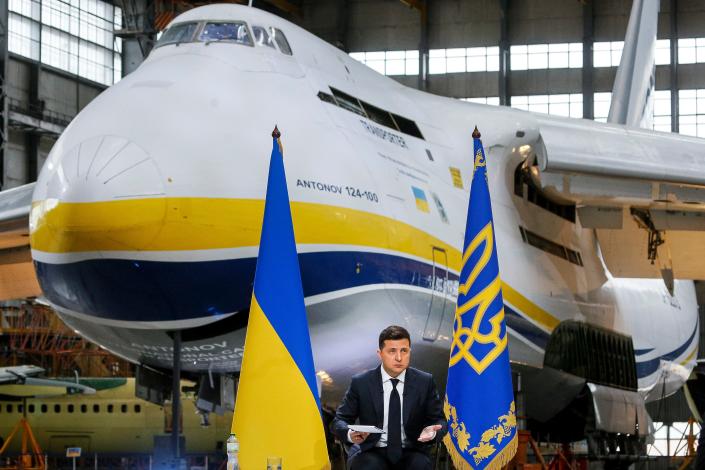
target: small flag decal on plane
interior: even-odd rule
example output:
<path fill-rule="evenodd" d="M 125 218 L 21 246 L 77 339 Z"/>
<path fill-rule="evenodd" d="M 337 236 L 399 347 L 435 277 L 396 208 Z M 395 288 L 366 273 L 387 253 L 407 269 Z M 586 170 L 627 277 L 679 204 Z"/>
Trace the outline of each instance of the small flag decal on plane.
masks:
<path fill-rule="evenodd" d="M 452 179 L 453 184 L 456 188 L 463 189 L 464 187 L 461 174 L 461 170 L 459 168 L 453 167 L 449 167 L 449 169 Z"/>
<path fill-rule="evenodd" d="M 425 193 L 422 189 L 412 186 L 412 190 L 415 198 L 417 210 L 428 213 L 429 211 L 429 205 Z"/>

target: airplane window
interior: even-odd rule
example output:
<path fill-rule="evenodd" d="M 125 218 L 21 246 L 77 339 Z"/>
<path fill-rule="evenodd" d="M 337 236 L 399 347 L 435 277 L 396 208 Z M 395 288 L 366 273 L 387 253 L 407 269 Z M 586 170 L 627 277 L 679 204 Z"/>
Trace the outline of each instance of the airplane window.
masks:
<path fill-rule="evenodd" d="M 271 48 L 275 48 L 274 43 L 272 39 L 267 31 L 264 27 L 258 26 L 252 26 L 253 36 L 254 34 L 255 43 L 259 46 L 266 46 Z"/>
<path fill-rule="evenodd" d="M 317 96 L 318 96 L 320 100 L 336 105 L 337 104 L 334 97 L 331 95 L 324 92 L 320 91 Z"/>
<path fill-rule="evenodd" d="M 338 105 L 342 108 L 355 113 L 366 118 L 367 116 L 359 102 L 358 99 L 334 88 L 331 88 L 331 90 L 336 99 Z"/>
<path fill-rule="evenodd" d="M 248 31 L 247 26 L 244 22 L 239 22 L 217 23 L 214 22 L 206 24 L 198 39 L 207 43 L 222 41 L 233 42 L 244 45 L 253 46 L 253 42 Z"/>
<path fill-rule="evenodd" d="M 30 404 L 29 406 L 28 404 L 28 412 L 31 413 L 35 413 L 35 406 L 34 404 Z"/>
<path fill-rule="evenodd" d="M 536 186 L 529 176 L 529 168 L 525 162 L 521 162 L 517 167 L 514 174 L 514 194 L 564 219 L 574 223 L 576 219 L 575 215 L 576 211 L 575 205 L 565 204 L 561 204 L 548 199 Z M 578 264 L 582 265 L 582 260 L 580 259 Z M 524 188 L 527 188 L 525 192 Z"/>
<path fill-rule="evenodd" d="M 271 34 L 278 46 L 281 52 L 287 55 L 293 55 L 291 48 L 287 39 L 282 31 L 276 28 L 270 28 Z"/>
<path fill-rule="evenodd" d="M 572 263 L 577 265 L 581 265 L 582 264 L 578 259 L 577 253 L 573 250 L 568 249 L 566 250 L 567 252 L 568 260 Z"/>
<path fill-rule="evenodd" d="M 550 254 L 564 259 L 575 265 L 583 266 L 582 259 L 578 252 L 540 236 L 520 226 L 519 228 L 524 242 Z"/>
<path fill-rule="evenodd" d="M 23 413 L 24 409 L 24 406 L 22 405 L 18 405 L 18 411 L 19 413 Z"/>
<path fill-rule="evenodd" d="M 419 128 L 414 121 L 392 113 L 362 101 L 337 89 L 329 87 L 333 95 L 320 91 L 317 95 L 320 100 L 340 107 L 346 110 L 367 118 L 380 124 L 417 138 L 424 139 Z M 433 157 L 427 149 L 427 154 L 430 160 L 433 161 Z"/>
<path fill-rule="evenodd" d="M 198 25 L 195 21 L 190 23 L 182 23 L 174 25 L 164 32 L 159 39 L 156 46 L 157 47 L 169 44 L 178 44 L 191 41 Z"/>
<path fill-rule="evenodd" d="M 67 411 L 70 413 L 73 413 L 74 411 L 74 406 L 73 404 L 69 404 L 67 407 Z"/>
<path fill-rule="evenodd" d="M 41 412 L 43 413 L 47 413 L 48 409 L 48 406 L 46 404 L 42 404 L 41 407 Z"/>
<path fill-rule="evenodd" d="M 8 404 L 7 406 L 6 404 L 6 410 L 9 414 L 10 413 L 13 411 L 13 406 L 12 404 Z"/>
<path fill-rule="evenodd" d="M 134 406 L 134 412 L 136 413 L 140 413 L 141 411 L 141 405 L 137 404 L 135 405 Z"/>
<path fill-rule="evenodd" d="M 100 405 L 96 404 L 94 404 L 93 407 L 93 412 L 95 413 L 99 413 L 100 411 Z"/>
<path fill-rule="evenodd" d="M 121 412 L 123 413 L 127 413 L 128 408 L 126 404 L 122 404 L 121 407 Z"/>
<path fill-rule="evenodd" d="M 109 413 L 113 413 L 114 406 L 111 404 L 110 403 L 107 407 L 108 414 Z"/>
<path fill-rule="evenodd" d="M 373 121 L 385 126 L 393 129 L 397 129 L 397 127 L 389 112 L 383 110 L 365 102 L 360 101 L 369 118 Z"/>
<path fill-rule="evenodd" d="M 87 406 L 86 404 L 82 404 L 80 408 L 82 413 L 87 413 Z"/>
<path fill-rule="evenodd" d="M 60 413 L 61 411 L 61 405 L 57 404 L 55 404 L 54 407 L 54 412 L 56 413 Z"/>
<path fill-rule="evenodd" d="M 404 133 L 421 139 L 425 139 L 424 138 L 420 130 L 414 121 L 392 113 L 392 116 L 397 125 L 399 130 Z"/>

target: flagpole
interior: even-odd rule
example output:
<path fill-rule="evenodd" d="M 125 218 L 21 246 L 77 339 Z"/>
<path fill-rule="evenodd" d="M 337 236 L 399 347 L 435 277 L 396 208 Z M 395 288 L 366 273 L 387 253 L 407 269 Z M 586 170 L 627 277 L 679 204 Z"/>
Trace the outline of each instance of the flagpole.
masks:
<path fill-rule="evenodd" d="M 517 451 L 517 413 L 507 346 L 508 340 L 492 213 L 487 162 L 479 131 L 476 126 L 472 132 L 473 144 L 473 173 L 470 191 L 463 249 L 463 261 L 459 279 L 458 296 L 451 347 L 444 409 L 449 429 L 443 440 L 457 470 L 500 470 L 511 461 Z"/>
<path fill-rule="evenodd" d="M 318 391 L 292 217 L 287 187 L 280 130 L 276 126 L 272 132 L 272 145 L 261 233 L 238 388 L 233 418 L 232 433 L 237 435 L 239 445 L 238 460 L 241 469 L 263 469 L 267 463 L 280 462 L 288 469 L 330 470 L 325 434 L 320 408 L 320 399 Z"/>

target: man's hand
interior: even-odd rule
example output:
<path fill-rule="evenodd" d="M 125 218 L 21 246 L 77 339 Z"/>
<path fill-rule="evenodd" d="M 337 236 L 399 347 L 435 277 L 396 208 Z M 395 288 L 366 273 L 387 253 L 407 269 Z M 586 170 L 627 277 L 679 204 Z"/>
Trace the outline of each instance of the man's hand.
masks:
<path fill-rule="evenodd" d="M 355 444 L 359 444 L 363 442 L 369 435 L 369 433 L 352 431 L 350 434 L 350 440 Z"/>
<path fill-rule="evenodd" d="M 436 432 L 442 428 L 442 425 L 431 425 L 424 428 L 421 433 L 418 439 L 419 442 L 427 442 L 435 438 Z"/>

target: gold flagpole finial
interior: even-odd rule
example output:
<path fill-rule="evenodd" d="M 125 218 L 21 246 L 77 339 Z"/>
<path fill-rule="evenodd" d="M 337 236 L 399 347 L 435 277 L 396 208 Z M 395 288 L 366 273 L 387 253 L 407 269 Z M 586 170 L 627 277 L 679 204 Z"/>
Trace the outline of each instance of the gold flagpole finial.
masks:
<path fill-rule="evenodd" d="M 272 137 L 278 139 L 281 137 L 281 133 L 278 129 L 277 125 L 275 125 L 275 127 L 273 131 L 272 132 Z"/>
<path fill-rule="evenodd" d="M 472 136 L 474 139 L 478 139 L 482 136 L 481 135 L 476 125 L 472 134 Z"/>

